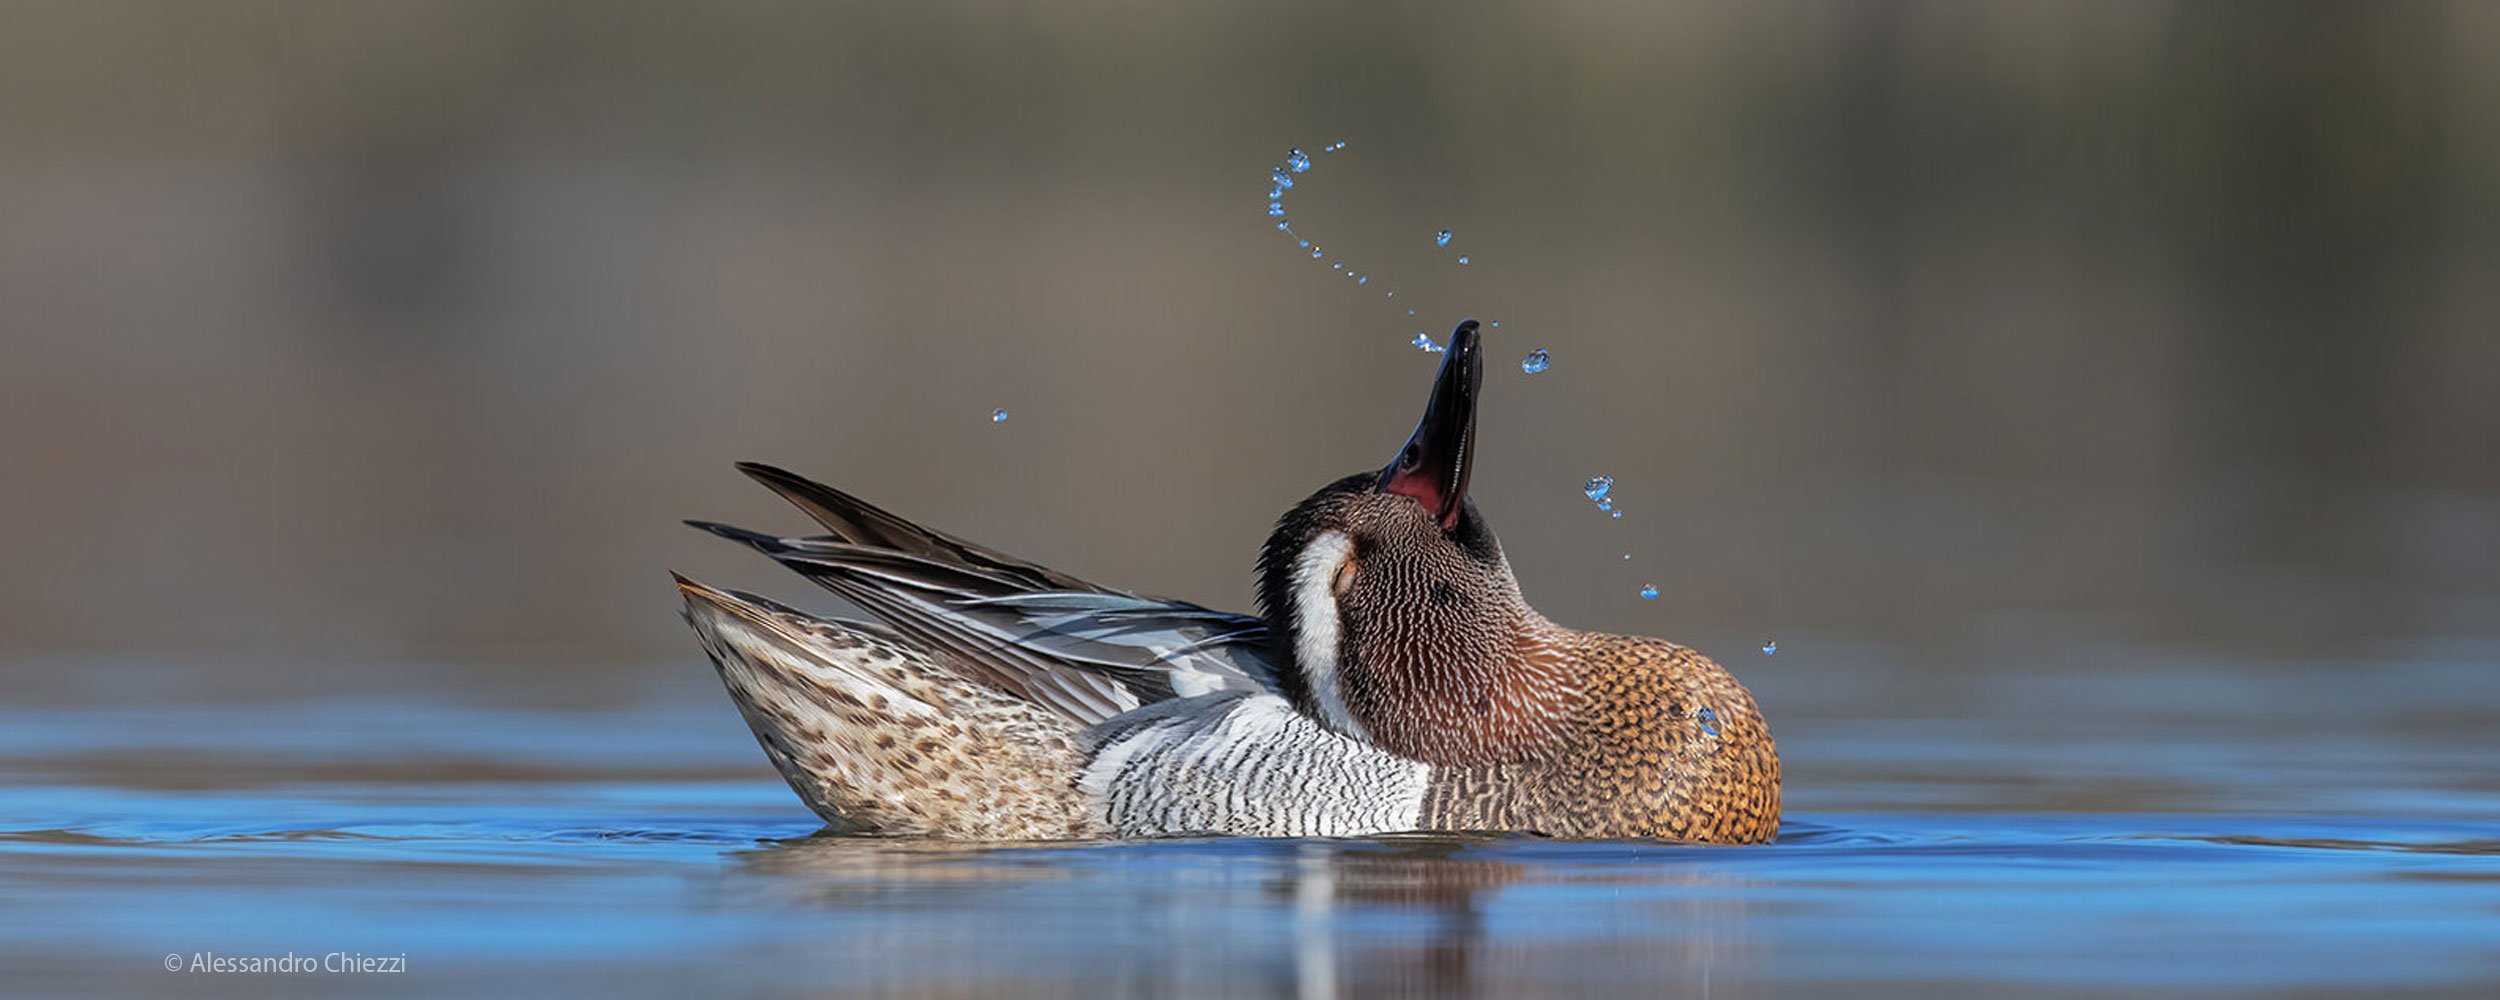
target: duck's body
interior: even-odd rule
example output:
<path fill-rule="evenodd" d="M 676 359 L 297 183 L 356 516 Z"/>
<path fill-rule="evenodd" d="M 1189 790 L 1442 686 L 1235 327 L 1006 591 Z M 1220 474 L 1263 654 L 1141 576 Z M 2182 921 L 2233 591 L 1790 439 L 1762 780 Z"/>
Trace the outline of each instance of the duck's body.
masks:
<path fill-rule="evenodd" d="M 816 518 L 830 535 L 785 539 L 715 524 L 698 525 L 766 552 L 884 620 L 884 626 L 824 618 L 680 579 L 689 618 L 766 753 L 806 803 L 839 830 L 991 840 L 1170 835 L 1343 836 L 1415 830 L 1469 830 L 1744 843 L 1768 840 L 1778 831 L 1780 764 L 1750 693 L 1708 657 L 1662 640 L 1590 633 L 1553 625 L 1520 600 L 1496 541 L 1464 498 L 1479 361 L 1472 322 L 1455 336 L 1424 425 L 1390 469 L 1333 483 L 1285 516 L 1261 561 L 1264 619 L 1126 595 L 912 524 L 840 492 L 765 466 L 741 467 Z"/>

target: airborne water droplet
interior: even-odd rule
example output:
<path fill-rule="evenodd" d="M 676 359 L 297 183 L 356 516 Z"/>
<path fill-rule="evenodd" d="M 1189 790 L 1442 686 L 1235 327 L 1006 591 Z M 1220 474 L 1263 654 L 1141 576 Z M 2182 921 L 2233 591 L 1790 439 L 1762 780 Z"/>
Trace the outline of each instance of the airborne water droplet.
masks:
<path fill-rule="evenodd" d="M 1659 588 L 1654 584 L 1645 584 L 1639 591 L 1640 596 L 1646 600 L 1656 600 L 1660 594 Z"/>
<path fill-rule="evenodd" d="M 1281 218 L 1286 214 L 1281 202 L 1275 201 L 1271 201 L 1267 211 L 1269 216 Z"/>
<path fill-rule="evenodd" d="M 1282 167 L 1272 169 L 1271 179 L 1276 189 L 1280 190 L 1290 190 L 1294 185 L 1294 181 L 1286 169 Z"/>
<path fill-rule="evenodd" d="M 1775 655 L 1778 649 L 1778 643 L 1774 640 L 1766 640 L 1762 647 L 1762 652 L 1766 655 Z"/>
<path fill-rule="evenodd" d="M 1447 229 L 1440 229 L 1435 236 L 1435 245 L 1438 247 L 1446 247 L 1449 243 L 1452 237 L 1451 231 Z"/>
<path fill-rule="evenodd" d="M 1419 331 L 1411 342 L 1414 347 L 1427 352 L 1438 353 L 1446 350 L 1443 346 L 1435 342 L 1425 333 Z"/>
<path fill-rule="evenodd" d="M 1009 411 L 1003 408 L 998 408 L 991 411 L 990 418 L 993 423 L 1003 423 L 1009 418 Z"/>
<path fill-rule="evenodd" d="M 1529 374 L 1538 374 L 1547 371 L 1550 367 L 1550 355 L 1546 349 L 1539 348 L 1530 352 L 1521 363 L 1522 371 Z"/>
<path fill-rule="evenodd" d="M 1290 151 L 1286 162 L 1292 173 L 1304 173 L 1311 167 L 1311 162 L 1307 153 L 1299 147 L 1294 147 Z"/>
<path fill-rule="evenodd" d="M 1471 263 L 1471 257 L 1464 255 L 1457 258 L 1457 263 L 1463 266 Z"/>
<path fill-rule="evenodd" d="M 1614 479 L 1609 475 L 1600 475 L 1589 478 L 1584 487 L 1584 493 L 1591 501 L 1604 501 L 1614 485 Z"/>

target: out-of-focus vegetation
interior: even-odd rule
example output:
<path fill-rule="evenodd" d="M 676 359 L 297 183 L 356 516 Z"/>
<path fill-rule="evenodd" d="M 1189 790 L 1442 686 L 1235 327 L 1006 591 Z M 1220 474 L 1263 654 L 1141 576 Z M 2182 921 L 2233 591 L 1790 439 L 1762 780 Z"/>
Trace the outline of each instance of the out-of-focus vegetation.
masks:
<path fill-rule="evenodd" d="M 1537 603 L 1561 621 L 1677 636 L 1866 635 L 1955 648 L 2078 633 L 2308 651 L 2500 628 L 2500 6 L 2485 4 L 977 4 L 78 3 L 0 6 L 0 656 L 139 648 L 574 664 L 689 657 L 665 569 L 807 597 L 777 569 L 677 526 L 683 516 L 802 526 L 728 468 L 735 458 L 785 463 L 935 524 L 1102 581 L 1246 608 L 1249 560 L 1273 515 L 1327 478 L 1386 460 L 1415 416 L 1432 360 L 1405 345 L 1468 314 L 1498 320 L 1497 355 L 1551 349 L 1551 372 L 1494 371 L 1475 489 Z M 1344 139 L 1294 194 L 1296 226 L 1376 281 L 1359 289 L 1283 244 L 1263 214 L 1265 173 L 1288 147 Z M 1578 484 L 1612 473 L 1624 520 L 1590 513 Z M 1458 269 L 1429 240 L 1445 225 L 1475 262 Z"/>

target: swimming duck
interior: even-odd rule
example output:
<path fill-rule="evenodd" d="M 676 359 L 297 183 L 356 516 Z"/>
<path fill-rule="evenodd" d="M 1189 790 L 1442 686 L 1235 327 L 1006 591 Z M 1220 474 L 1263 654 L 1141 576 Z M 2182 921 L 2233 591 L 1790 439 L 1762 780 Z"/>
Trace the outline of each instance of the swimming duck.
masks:
<path fill-rule="evenodd" d="M 754 548 L 849 600 L 878 622 L 828 618 L 678 577 L 687 618 L 768 757 L 805 803 L 837 831 L 990 840 L 1180 835 L 1347 836 L 1414 830 L 1530 832 L 1560 837 L 1755 843 L 1778 832 L 1781 770 L 1769 729 L 1748 690 L 1707 656 L 1664 640 L 1581 631 L 1552 623 L 1526 602 L 1493 532 L 1468 496 L 1483 363 L 1477 323 L 1467 320 L 1452 335 L 1421 421 L 1389 466 L 1332 481 L 1282 515 L 1257 560 L 1259 617 L 1111 590 L 908 521 L 835 489 L 763 464 L 738 467 L 819 522 L 825 535 L 787 538 L 710 522 L 688 523 Z"/>

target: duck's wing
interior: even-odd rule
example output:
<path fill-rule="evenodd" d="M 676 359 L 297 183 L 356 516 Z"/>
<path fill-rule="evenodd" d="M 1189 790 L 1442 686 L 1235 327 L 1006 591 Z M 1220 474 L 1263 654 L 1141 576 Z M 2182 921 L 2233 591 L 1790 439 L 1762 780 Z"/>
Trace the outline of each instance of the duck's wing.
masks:
<path fill-rule="evenodd" d="M 842 493 L 767 467 L 743 467 L 837 532 L 825 537 L 785 538 L 709 522 L 688 523 L 755 548 L 851 601 L 931 651 L 944 654 L 984 682 L 1091 724 L 1155 701 L 1227 690 L 1275 690 L 1275 673 L 1262 620 L 1185 603 L 1123 594 L 918 526 Z"/>

